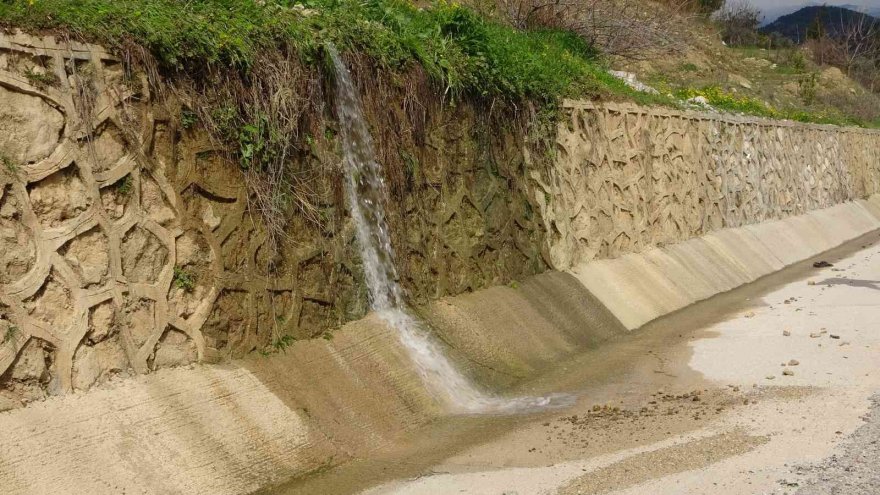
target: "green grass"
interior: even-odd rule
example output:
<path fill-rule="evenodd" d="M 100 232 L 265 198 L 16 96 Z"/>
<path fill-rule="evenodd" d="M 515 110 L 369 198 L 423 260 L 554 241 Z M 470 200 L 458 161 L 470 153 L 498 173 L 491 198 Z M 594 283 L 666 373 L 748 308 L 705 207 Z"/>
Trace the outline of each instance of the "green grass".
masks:
<path fill-rule="evenodd" d="M 0 3 L 0 24 L 34 30 L 66 30 L 116 49 L 133 42 L 146 46 L 166 71 L 186 71 L 196 73 L 216 64 L 239 67 L 245 74 L 260 54 L 268 50 L 289 50 L 299 55 L 306 64 L 321 64 L 324 44 L 331 41 L 342 49 L 361 52 L 389 71 L 402 69 L 411 63 L 419 63 L 446 94 L 500 97 L 511 100 L 526 97 L 552 100 L 564 97 L 592 96 L 605 92 L 633 95 L 631 91 L 609 79 L 597 54 L 573 33 L 551 30 L 524 32 L 480 17 L 477 13 L 451 2 L 435 2 L 431 8 L 419 9 L 404 0 L 307 0 L 298 2 L 278 0 L 259 2 L 252 0 L 13 0 Z"/>
<path fill-rule="evenodd" d="M 236 67 L 246 79 L 249 70 L 262 54 L 280 50 L 297 55 L 306 66 L 319 67 L 325 64 L 324 46 L 331 41 L 344 51 L 360 53 L 393 75 L 419 63 L 435 83 L 439 91 L 451 98 L 466 96 L 514 102 L 526 98 L 556 105 L 561 98 L 605 98 L 625 99 L 645 104 L 676 106 L 675 100 L 663 95 L 655 96 L 637 92 L 608 74 L 602 58 L 586 42 L 572 33 L 556 30 L 522 31 L 483 17 L 469 9 L 452 2 L 436 1 L 426 8 L 418 8 L 406 0 L 165 0 L 6 0 L 0 3 L 0 25 L 31 30 L 64 30 L 117 50 L 135 42 L 148 48 L 166 74 L 182 72 L 199 77 L 213 66 Z M 243 152 L 259 153 L 254 147 L 273 144 L 267 137 L 253 138 L 261 132 L 260 122 L 250 122 L 251 127 L 235 131 Z M 718 108 L 774 117 L 774 113 L 756 103 L 716 95 Z M 806 113 L 798 117 L 820 123 L 825 117 Z M 183 115 L 183 126 L 194 125 L 195 121 Z M 250 166 L 250 157 L 242 156 L 242 164 Z"/>
<path fill-rule="evenodd" d="M 758 100 L 753 98 L 741 96 L 728 92 L 717 86 L 708 86 L 700 89 L 688 88 L 677 90 L 675 95 L 682 100 L 686 100 L 697 97 L 702 97 L 706 99 L 710 105 L 717 109 L 737 113 L 742 113 L 751 115 L 775 118 L 779 116 L 779 112 L 773 108 Z"/>
<path fill-rule="evenodd" d="M 681 100 L 685 100 L 699 96 L 704 97 L 711 106 L 719 110 L 735 113 L 768 118 L 790 120 L 808 123 L 829 124 L 841 126 L 857 126 L 871 128 L 880 128 L 880 122 L 867 122 L 837 113 L 814 112 L 790 108 L 779 109 L 769 105 L 757 99 L 738 95 L 728 92 L 717 86 L 708 86 L 700 89 L 688 88 L 676 90 L 674 95 Z"/>

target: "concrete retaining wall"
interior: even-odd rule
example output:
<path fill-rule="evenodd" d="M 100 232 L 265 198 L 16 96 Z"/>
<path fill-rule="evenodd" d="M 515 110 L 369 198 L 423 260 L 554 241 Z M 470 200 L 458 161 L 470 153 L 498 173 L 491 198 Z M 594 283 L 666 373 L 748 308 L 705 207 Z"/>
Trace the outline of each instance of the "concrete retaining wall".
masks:
<path fill-rule="evenodd" d="M 267 358 L 256 354 L 221 365 L 189 364 L 232 357 L 265 347 L 279 325 L 283 334 L 311 337 L 365 309 L 350 231 L 341 219 L 330 241 L 305 224 L 291 228 L 299 236 L 279 261 L 269 259 L 264 228 L 246 216 L 247 191 L 238 171 L 205 135 L 179 127 L 179 104 L 155 105 L 144 77 L 126 78 L 119 61 L 100 48 L 12 34 L 0 37 L 0 100 L 10 103 L 0 108 L 0 146 L 5 164 L 0 175 L 0 412 L 0 452 L 0 485 L 5 493 L 247 493 L 269 483 L 366 455 L 444 414 L 427 392 L 390 330 L 372 316 L 346 325 L 330 339 L 302 340 Z M 485 170 L 479 156 L 449 133 L 427 147 L 454 150 L 425 164 L 422 188 L 398 214 L 413 219 L 395 235 L 409 238 L 401 264 L 421 296 L 462 292 L 544 269 L 538 251 L 556 269 L 517 283 L 435 301 L 418 309 L 425 321 L 447 343 L 450 356 L 469 375 L 496 389 L 515 385 L 565 358 L 700 300 L 733 289 L 880 227 L 880 148 L 880 134 L 873 131 L 723 117 L 617 105 L 569 102 L 559 134 L 557 163 L 547 170 L 530 169 L 531 190 L 522 177 Z M 75 100 L 83 73 L 98 96 L 89 113 Z M 36 72 L 55 75 L 51 84 L 39 86 L 25 75 Z"/>
<path fill-rule="evenodd" d="M 111 383 L 85 393 L 52 398 L 0 415 L 0 479 L 7 494 L 78 493 L 116 493 L 243 494 L 276 482 L 347 461 L 391 445 L 399 435 L 425 425 L 444 414 L 427 393 L 392 332 L 377 318 L 370 317 L 343 327 L 330 342 L 322 339 L 295 343 L 285 353 L 219 365 L 202 365 L 166 370 Z M 601 260 L 579 265 L 570 274 L 553 271 L 530 278 L 516 287 L 498 287 L 440 301 L 419 309 L 424 319 L 449 345 L 446 350 L 461 368 L 482 382 L 502 387 L 532 377 L 569 356 L 691 303 L 748 282 L 880 227 L 880 196 L 867 201 L 853 202 L 795 217 L 712 233 L 697 239 L 612 260 Z"/>
<path fill-rule="evenodd" d="M 593 261 L 577 265 L 570 270 L 628 329 L 636 329 L 652 320 L 719 293 L 735 288 L 844 243 L 880 227 L 880 195 L 871 199 L 851 202 L 793 217 L 732 229 L 726 229 L 680 243 L 626 255 L 617 259 Z"/>
<path fill-rule="evenodd" d="M 734 228 L 770 220 L 781 219 L 880 193 L 880 132 L 873 130 L 835 127 L 639 107 L 634 105 L 566 102 L 566 117 L 559 125 L 556 164 L 545 177 L 539 169 L 532 172 L 536 185 L 536 195 L 547 230 L 547 255 L 553 268 L 564 270 L 591 260 L 614 258 L 654 247 L 683 241 L 724 228 Z"/>

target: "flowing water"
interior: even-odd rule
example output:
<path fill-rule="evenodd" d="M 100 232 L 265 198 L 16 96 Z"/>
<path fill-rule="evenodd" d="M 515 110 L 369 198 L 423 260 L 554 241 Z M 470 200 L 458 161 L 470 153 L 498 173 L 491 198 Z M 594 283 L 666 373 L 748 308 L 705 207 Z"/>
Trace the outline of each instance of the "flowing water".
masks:
<path fill-rule="evenodd" d="M 395 330 L 422 378 L 433 394 L 455 412 L 472 413 L 520 412 L 570 403 L 568 396 L 507 398 L 492 396 L 479 390 L 452 365 L 439 346 L 406 307 L 403 291 L 400 286 L 383 205 L 386 199 L 386 187 L 380 165 L 376 161 L 371 136 L 364 117 L 359 96 L 350 78 L 350 73 L 334 47 L 330 46 L 328 50 L 333 62 L 335 71 L 336 108 L 341 130 L 348 201 L 356 227 L 356 233 L 361 253 L 372 309 Z"/>

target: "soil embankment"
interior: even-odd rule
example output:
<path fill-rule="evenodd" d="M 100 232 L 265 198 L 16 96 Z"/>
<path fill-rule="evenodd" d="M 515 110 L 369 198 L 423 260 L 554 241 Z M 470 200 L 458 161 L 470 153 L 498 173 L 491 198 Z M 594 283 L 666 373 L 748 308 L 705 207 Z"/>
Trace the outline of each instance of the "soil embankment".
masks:
<path fill-rule="evenodd" d="M 628 421 L 644 429 L 660 424 L 629 415 L 616 403 L 589 416 L 599 397 L 609 401 L 628 386 L 687 384 L 691 389 L 652 398 L 633 394 L 631 407 L 664 406 L 699 418 L 662 424 L 681 432 L 744 397 L 711 390 L 680 358 L 689 333 L 651 327 L 658 318 L 685 311 L 698 302 L 755 281 L 880 228 L 880 133 L 870 131 L 567 101 L 552 161 L 534 163 L 511 130 L 492 144 L 504 151 L 488 160 L 476 129 L 476 109 L 464 107 L 433 115 L 417 148 L 421 154 L 394 192 L 387 225 L 411 302 L 458 369 L 485 389 L 504 397 L 584 390 L 584 383 L 595 384 L 567 417 L 546 426 L 530 417 L 450 417 L 428 392 L 394 333 L 367 310 L 362 266 L 354 248 L 354 231 L 334 174 L 321 178 L 332 229 L 321 230 L 297 217 L 290 224 L 294 242 L 272 254 L 264 225 L 246 208 L 250 199 L 242 171 L 204 132 L 181 122 L 182 103 L 153 94 L 144 74 L 125 74 L 120 61 L 99 47 L 7 32 L 0 36 L 0 98 L 16 103 L 0 107 L 1 121 L 21 123 L 0 136 L 0 333 L 0 478 L 9 493 L 77 492 L 247 493 L 291 479 L 330 480 L 315 474 L 336 466 L 365 475 L 360 483 L 385 481 L 519 430 L 526 440 L 580 431 L 590 447 L 645 444 L 624 442 L 633 430 L 616 427 Z M 329 132 L 315 153 L 332 171 L 339 158 Z M 727 438 L 744 449 L 759 448 L 763 439 L 733 435 L 699 440 L 710 447 Z M 574 446 L 562 446 L 546 460 L 570 461 Z M 394 140 L 379 138 L 379 156 L 399 151 Z M 420 461 L 389 467 L 419 454 Z M 83 93 L 95 98 L 84 108 Z"/>

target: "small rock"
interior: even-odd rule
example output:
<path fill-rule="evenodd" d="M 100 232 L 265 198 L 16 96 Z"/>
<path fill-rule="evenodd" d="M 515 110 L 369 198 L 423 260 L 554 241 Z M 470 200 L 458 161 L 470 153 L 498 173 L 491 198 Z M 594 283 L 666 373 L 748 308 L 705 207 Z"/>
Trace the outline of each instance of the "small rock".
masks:
<path fill-rule="evenodd" d="M 832 334 L 831 333 L 830 338 L 835 339 L 840 339 L 840 336 L 838 335 Z"/>
<path fill-rule="evenodd" d="M 814 281 L 808 281 L 808 283 L 807 284 L 811 286 L 815 286 L 816 284 L 816 282 Z"/>
<path fill-rule="evenodd" d="M 783 332 L 783 336 L 787 336 L 785 337 L 791 336 L 791 332 L 787 330 L 784 330 Z"/>
<path fill-rule="evenodd" d="M 791 359 L 788 363 L 789 366 L 797 366 L 799 365 L 799 361 L 794 359 Z"/>
<path fill-rule="evenodd" d="M 817 338 L 821 337 L 821 333 L 816 332 L 812 332 L 811 334 L 810 332 L 810 338 Z"/>
<path fill-rule="evenodd" d="M 794 372 L 793 371 L 789 369 L 786 369 L 781 373 L 785 376 L 793 376 L 794 374 Z"/>
<path fill-rule="evenodd" d="M 687 104 L 688 103 L 705 107 L 710 105 L 708 99 L 703 96 L 697 96 L 687 100 Z"/>
<path fill-rule="evenodd" d="M 814 269 L 815 268 L 829 268 L 834 266 L 834 265 L 826 261 L 818 261 L 813 264 Z"/>
<path fill-rule="evenodd" d="M 212 230 L 215 230 L 222 222 L 222 218 L 214 214 L 214 212 L 210 204 L 205 207 L 202 217 L 203 222 Z"/>
<path fill-rule="evenodd" d="M 766 379 L 769 380 L 774 380 L 775 378 L 775 376 L 773 375 L 770 375 L 766 376 Z"/>
<path fill-rule="evenodd" d="M 752 84 L 749 80 L 744 77 L 730 72 L 729 77 L 730 81 L 746 89 L 752 89 Z"/>

